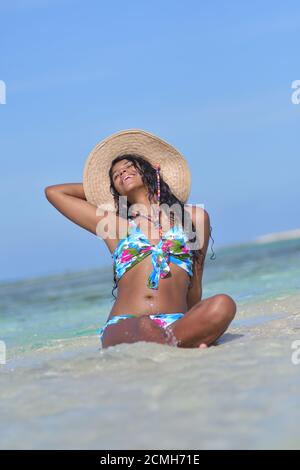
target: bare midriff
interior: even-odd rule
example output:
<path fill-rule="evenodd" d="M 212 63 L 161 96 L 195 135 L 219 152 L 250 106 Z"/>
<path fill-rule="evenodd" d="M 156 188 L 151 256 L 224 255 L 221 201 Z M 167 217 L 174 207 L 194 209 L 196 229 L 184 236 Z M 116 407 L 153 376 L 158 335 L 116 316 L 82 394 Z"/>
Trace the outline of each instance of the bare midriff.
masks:
<path fill-rule="evenodd" d="M 171 313 L 180 312 L 185 313 L 187 310 L 187 294 L 189 282 L 189 277 L 188 273 L 170 261 L 170 272 L 168 276 L 159 280 L 158 289 L 151 289 L 147 287 L 147 283 L 149 275 L 153 268 L 150 255 L 141 262 L 133 267 L 122 276 L 118 283 L 118 293 L 117 298 L 110 312 L 108 319 L 116 315 L 131 314 L 139 316 L 161 313 Z"/>
<path fill-rule="evenodd" d="M 148 278 L 153 268 L 151 260 L 151 254 L 142 261 L 123 274 L 117 285 L 118 289 L 118 293 L 117 298 L 112 307 L 108 319 L 116 315 L 131 314 L 139 316 L 161 313 L 175 313 L 180 312 L 185 313 L 187 310 L 187 295 L 190 278 L 187 272 L 172 262 L 169 263 L 170 272 L 166 278 L 159 278 L 158 289 L 151 289 L 147 287 Z M 151 244 L 157 244 L 160 238 L 150 237 L 151 225 L 148 221 L 141 220 L 138 223 L 142 231 L 148 238 Z M 171 226 L 162 224 L 165 233 Z"/>

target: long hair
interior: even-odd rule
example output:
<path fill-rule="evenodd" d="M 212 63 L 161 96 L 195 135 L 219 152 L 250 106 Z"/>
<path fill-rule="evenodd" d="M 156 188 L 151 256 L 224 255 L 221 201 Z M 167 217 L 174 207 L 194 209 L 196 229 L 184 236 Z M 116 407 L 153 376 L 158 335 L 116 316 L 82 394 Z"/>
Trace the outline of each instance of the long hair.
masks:
<path fill-rule="evenodd" d="M 140 175 L 142 180 L 148 191 L 148 198 L 150 203 L 153 202 L 157 194 L 157 188 L 156 169 L 146 160 L 138 154 L 131 153 L 117 156 L 112 162 L 109 172 L 110 184 L 110 191 L 113 196 L 117 216 L 120 212 L 119 199 L 120 195 L 115 188 L 112 175 L 112 170 L 115 163 L 125 159 L 132 162 L 134 166 Z M 189 221 L 188 226 L 191 226 L 194 233 L 194 237 L 188 238 L 189 242 L 196 242 L 195 228 L 194 224 L 190 217 L 190 214 L 184 209 L 184 203 L 173 194 L 169 186 L 160 175 L 160 204 L 166 204 L 170 207 L 174 204 L 179 204 L 181 208 L 182 220 L 182 227 L 184 224 L 185 216 Z M 195 263 L 201 263 L 201 267 L 202 269 L 205 257 L 202 249 L 192 250 L 193 262 L 193 273 L 195 268 Z M 117 287 L 117 282 L 115 272 L 113 272 L 114 280 L 114 285 L 112 290 L 112 294 L 115 299 L 114 291 Z M 174 211 L 170 211 L 172 222 L 174 222 Z M 130 205 L 127 198 L 127 206 L 126 210 L 129 211 Z M 214 244 L 214 241 L 211 235 L 212 228 L 210 225 L 210 237 Z M 210 259 L 214 259 L 214 252 Z M 191 281 L 189 287 L 191 289 Z"/>

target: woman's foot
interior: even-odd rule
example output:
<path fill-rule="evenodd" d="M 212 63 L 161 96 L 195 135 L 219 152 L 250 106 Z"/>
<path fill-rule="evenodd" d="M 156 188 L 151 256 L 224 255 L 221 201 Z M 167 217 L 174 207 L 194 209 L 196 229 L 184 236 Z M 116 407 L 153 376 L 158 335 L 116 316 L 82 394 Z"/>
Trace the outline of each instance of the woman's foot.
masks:
<path fill-rule="evenodd" d="M 199 348 L 204 349 L 202 348 L 207 348 L 208 347 L 205 343 L 201 343 L 199 347 Z"/>

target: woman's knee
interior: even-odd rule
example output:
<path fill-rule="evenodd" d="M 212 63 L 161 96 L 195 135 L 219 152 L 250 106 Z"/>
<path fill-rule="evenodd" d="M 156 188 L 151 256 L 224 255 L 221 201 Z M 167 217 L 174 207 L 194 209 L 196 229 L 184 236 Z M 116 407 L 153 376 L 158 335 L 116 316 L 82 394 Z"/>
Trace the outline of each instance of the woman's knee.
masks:
<path fill-rule="evenodd" d="M 226 318 L 230 321 L 232 321 L 236 313 L 237 307 L 235 302 L 232 297 L 226 294 L 218 294 L 214 296 L 213 305 L 213 311 L 215 315 L 219 315 L 226 316 Z"/>

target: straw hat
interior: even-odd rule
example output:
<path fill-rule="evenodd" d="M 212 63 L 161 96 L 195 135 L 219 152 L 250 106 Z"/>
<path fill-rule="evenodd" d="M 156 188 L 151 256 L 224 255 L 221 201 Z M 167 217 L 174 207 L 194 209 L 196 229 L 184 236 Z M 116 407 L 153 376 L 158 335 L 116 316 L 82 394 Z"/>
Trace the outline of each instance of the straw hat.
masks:
<path fill-rule="evenodd" d="M 189 196 L 191 185 L 191 176 L 187 162 L 180 152 L 168 143 L 160 138 L 146 131 L 138 129 L 128 129 L 112 134 L 100 142 L 93 148 L 88 157 L 85 164 L 83 174 L 83 187 L 87 201 L 97 206 L 101 204 L 111 204 L 114 208 L 114 200 L 110 190 L 109 170 L 113 159 L 121 154 L 131 153 L 135 153 L 147 160 L 154 166 L 156 163 L 160 163 L 160 172 L 163 179 L 169 186 L 174 195 L 185 204 Z"/>

